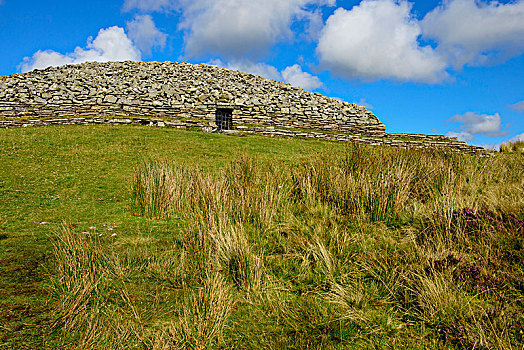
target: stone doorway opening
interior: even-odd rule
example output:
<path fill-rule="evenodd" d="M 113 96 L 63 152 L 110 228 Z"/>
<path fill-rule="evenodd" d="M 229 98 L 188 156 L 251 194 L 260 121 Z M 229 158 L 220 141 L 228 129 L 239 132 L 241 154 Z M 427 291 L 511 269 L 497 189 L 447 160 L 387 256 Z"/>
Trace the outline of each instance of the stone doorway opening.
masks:
<path fill-rule="evenodd" d="M 216 123 L 218 131 L 223 130 L 228 130 L 232 129 L 233 123 L 232 117 L 233 111 L 232 109 L 224 108 L 218 108 L 216 111 Z"/>

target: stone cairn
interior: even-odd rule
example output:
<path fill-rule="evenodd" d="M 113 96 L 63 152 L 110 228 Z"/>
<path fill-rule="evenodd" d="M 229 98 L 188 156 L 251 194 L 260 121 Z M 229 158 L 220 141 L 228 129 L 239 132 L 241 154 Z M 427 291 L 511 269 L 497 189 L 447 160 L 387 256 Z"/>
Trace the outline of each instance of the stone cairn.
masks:
<path fill-rule="evenodd" d="M 229 110 L 232 118 L 232 130 L 223 130 L 229 133 L 255 133 L 273 136 L 291 136 L 308 137 L 410 148 L 440 148 L 469 153 L 486 153 L 483 148 L 475 147 L 441 135 L 393 134 L 385 133 L 385 127 L 374 114 L 363 107 L 329 98 L 317 93 L 307 92 L 300 88 L 258 76 L 205 64 L 138 62 L 127 62 L 91 63 L 65 66 L 0 77 L 0 127 L 39 126 L 57 124 L 99 124 L 106 123 L 127 124 L 136 123 L 159 126 L 183 128 L 199 128 L 205 131 L 216 130 L 217 110 Z"/>

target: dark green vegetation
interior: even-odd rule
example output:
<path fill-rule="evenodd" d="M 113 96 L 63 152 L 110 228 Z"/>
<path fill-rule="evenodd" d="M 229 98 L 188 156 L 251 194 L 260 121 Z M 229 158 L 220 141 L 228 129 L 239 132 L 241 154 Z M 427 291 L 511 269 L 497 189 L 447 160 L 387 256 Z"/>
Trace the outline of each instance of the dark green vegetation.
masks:
<path fill-rule="evenodd" d="M 524 303 L 524 162 L 521 154 L 501 154 L 485 158 L 307 140 L 230 136 L 128 126 L 74 126 L 0 130 L 0 349 L 78 348 L 82 349 L 173 348 L 303 349 L 388 348 L 433 349 L 437 348 L 520 349 L 523 342 Z"/>

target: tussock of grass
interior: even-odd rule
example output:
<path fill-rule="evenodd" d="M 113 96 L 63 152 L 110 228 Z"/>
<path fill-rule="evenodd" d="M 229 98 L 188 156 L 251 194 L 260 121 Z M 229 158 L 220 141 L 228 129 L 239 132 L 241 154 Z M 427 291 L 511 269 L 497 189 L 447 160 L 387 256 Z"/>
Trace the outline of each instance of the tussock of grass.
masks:
<path fill-rule="evenodd" d="M 203 286 L 192 293 L 187 297 L 183 306 L 179 317 L 174 319 L 169 330 L 174 346 L 178 348 L 201 349 L 207 349 L 215 345 L 218 338 L 222 336 L 222 332 L 225 323 L 231 311 L 232 303 L 229 287 L 220 275 L 216 274 L 213 276 L 207 276 Z"/>
<path fill-rule="evenodd" d="M 164 163 L 160 162 L 149 161 L 144 163 L 135 169 L 133 185 L 131 189 L 133 201 L 132 204 L 134 210 L 134 214 L 151 218 L 159 218 L 165 215 L 171 210 L 174 199 L 181 197 L 182 193 L 177 193 L 177 183 L 184 174 L 181 172 L 175 172 Z"/>

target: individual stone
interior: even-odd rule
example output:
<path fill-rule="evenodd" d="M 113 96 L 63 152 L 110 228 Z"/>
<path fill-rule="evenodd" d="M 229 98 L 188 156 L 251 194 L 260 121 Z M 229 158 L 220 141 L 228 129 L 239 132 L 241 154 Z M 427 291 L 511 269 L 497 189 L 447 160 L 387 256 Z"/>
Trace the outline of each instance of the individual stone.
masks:
<path fill-rule="evenodd" d="M 105 96 L 103 101 L 109 103 L 115 103 L 118 99 L 118 98 L 112 95 L 107 95 Z"/>

